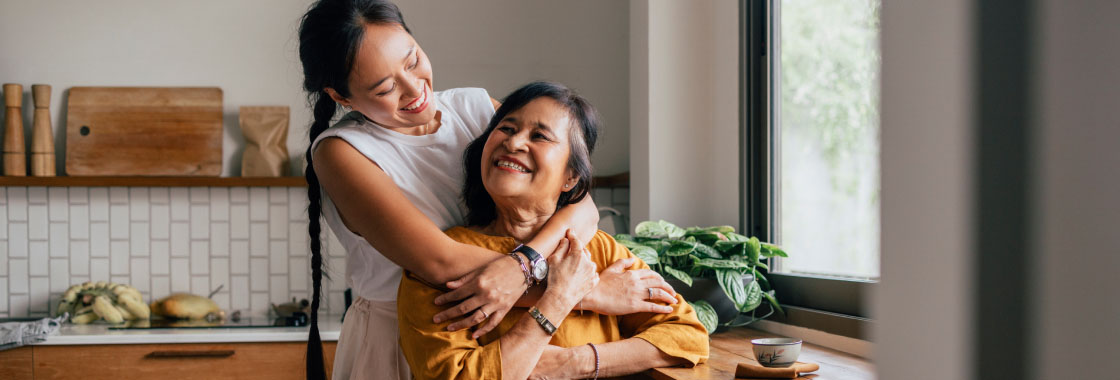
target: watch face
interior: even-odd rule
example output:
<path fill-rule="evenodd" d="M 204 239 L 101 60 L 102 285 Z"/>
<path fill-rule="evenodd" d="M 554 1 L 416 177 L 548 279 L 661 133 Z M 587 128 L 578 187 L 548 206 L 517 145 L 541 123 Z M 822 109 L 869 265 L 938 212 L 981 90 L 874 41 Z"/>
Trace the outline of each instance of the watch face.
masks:
<path fill-rule="evenodd" d="M 538 281 L 543 280 L 546 276 L 548 272 L 548 266 L 546 260 L 540 260 L 533 264 L 533 277 Z"/>

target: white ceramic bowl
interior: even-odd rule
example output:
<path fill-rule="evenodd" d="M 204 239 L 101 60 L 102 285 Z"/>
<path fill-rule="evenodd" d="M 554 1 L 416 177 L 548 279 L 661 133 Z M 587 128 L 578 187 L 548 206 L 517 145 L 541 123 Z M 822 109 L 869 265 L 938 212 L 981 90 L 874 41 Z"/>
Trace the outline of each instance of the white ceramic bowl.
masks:
<path fill-rule="evenodd" d="M 763 367 L 788 367 L 794 364 L 799 356 L 802 344 L 802 340 L 789 338 L 766 338 L 751 340 L 755 358 Z"/>

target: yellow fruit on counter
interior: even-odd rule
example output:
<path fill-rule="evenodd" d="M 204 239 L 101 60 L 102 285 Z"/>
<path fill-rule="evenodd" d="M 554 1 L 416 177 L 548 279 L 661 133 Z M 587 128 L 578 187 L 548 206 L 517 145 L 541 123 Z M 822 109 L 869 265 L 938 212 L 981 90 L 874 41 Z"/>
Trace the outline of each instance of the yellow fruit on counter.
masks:
<path fill-rule="evenodd" d="M 112 303 L 107 296 L 98 296 L 94 299 L 93 306 L 93 312 L 110 323 L 117 324 L 121 323 L 125 320 L 121 314 Z"/>
<path fill-rule="evenodd" d="M 155 302 L 151 306 L 151 313 L 174 319 L 205 319 L 209 314 L 217 315 L 221 315 L 221 310 L 215 302 L 208 298 L 191 294 L 181 293 L 176 293 Z"/>
<path fill-rule="evenodd" d="M 89 324 L 101 318 L 98 315 L 92 312 L 88 312 L 90 313 L 79 314 L 70 318 L 70 322 L 77 324 Z"/>

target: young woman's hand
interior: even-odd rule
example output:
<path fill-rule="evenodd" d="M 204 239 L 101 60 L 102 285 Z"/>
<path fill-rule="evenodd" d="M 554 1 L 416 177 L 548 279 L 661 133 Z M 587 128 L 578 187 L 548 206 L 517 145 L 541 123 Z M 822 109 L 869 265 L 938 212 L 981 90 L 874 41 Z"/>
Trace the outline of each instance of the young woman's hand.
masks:
<path fill-rule="evenodd" d="M 627 270 L 638 258 L 631 257 L 618 260 L 599 274 L 600 282 L 583 300 L 583 308 L 607 315 L 623 315 L 643 312 L 670 313 L 674 310 L 670 305 L 677 303 L 675 290 L 657 273 L 648 269 Z"/>
<path fill-rule="evenodd" d="M 434 300 L 437 305 L 442 305 L 465 299 L 457 305 L 451 307 L 435 315 L 433 321 L 437 323 L 470 314 L 469 316 L 453 323 L 447 327 L 449 331 L 456 331 L 486 322 L 475 332 L 475 336 L 482 336 L 498 325 L 514 304 L 523 294 L 526 288 L 525 277 L 519 263 L 511 257 L 503 256 L 470 273 L 459 279 L 446 284 L 452 291 L 442 294 Z"/>
<path fill-rule="evenodd" d="M 568 312 L 595 287 L 599 282 L 596 264 L 591 261 L 590 253 L 585 250 L 583 244 L 569 231 L 567 235 L 568 251 L 555 253 L 548 259 L 549 263 L 548 286 L 541 298 L 558 301 Z"/>

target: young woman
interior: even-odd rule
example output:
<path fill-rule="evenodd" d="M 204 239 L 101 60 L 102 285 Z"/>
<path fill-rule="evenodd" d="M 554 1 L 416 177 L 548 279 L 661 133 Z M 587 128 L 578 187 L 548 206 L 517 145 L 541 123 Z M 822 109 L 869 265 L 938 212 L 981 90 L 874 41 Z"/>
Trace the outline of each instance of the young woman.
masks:
<path fill-rule="evenodd" d="M 320 0 L 301 19 L 299 52 L 304 71 L 304 86 L 314 107 L 306 169 L 313 292 L 307 368 L 309 379 L 325 378 L 323 356 L 317 323 L 322 274 L 322 264 L 319 217 L 323 216 L 347 251 L 346 280 L 357 296 L 345 319 L 337 349 L 333 377 L 342 378 L 408 379 L 408 368 L 398 346 L 396 296 L 402 267 L 431 284 L 444 284 L 452 290 L 435 299 L 435 304 L 455 304 L 433 317 L 436 323 L 464 317 L 448 326 L 451 330 L 480 325 L 474 334 L 489 332 L 518 301 L 531 304 L 540 290 L 521 300 L 528 287 L 527 269 L 513 259 L 496 259 L 489 250 L 451 240 L 441 230 L 464 223 L 464 209 L 458 195 L 463 182 L 462 153 L 467 144 L 481 133 L 497 104 L 482 88 L 433 92 L 431 63 L 411 35 L 397 7 L 388 2 L 373 0 Z M 612 315 L 640 312 L 671 312 L 671 308 L 653 301 L 676 302 L 672 288 L 652 271 L 621 271 L 629 263 L 621 262 L 601 277 L 615 286 L 598 287 L 582 300 L 582 308 Z M 587 242 L 594 233 L 598 213 L 589 199 L 559 210 L 533 237 L 521 242 L 548 257 L 569 229 Z M 350 111 L 329 129 L 330 123 L 340 105 Z"/>

